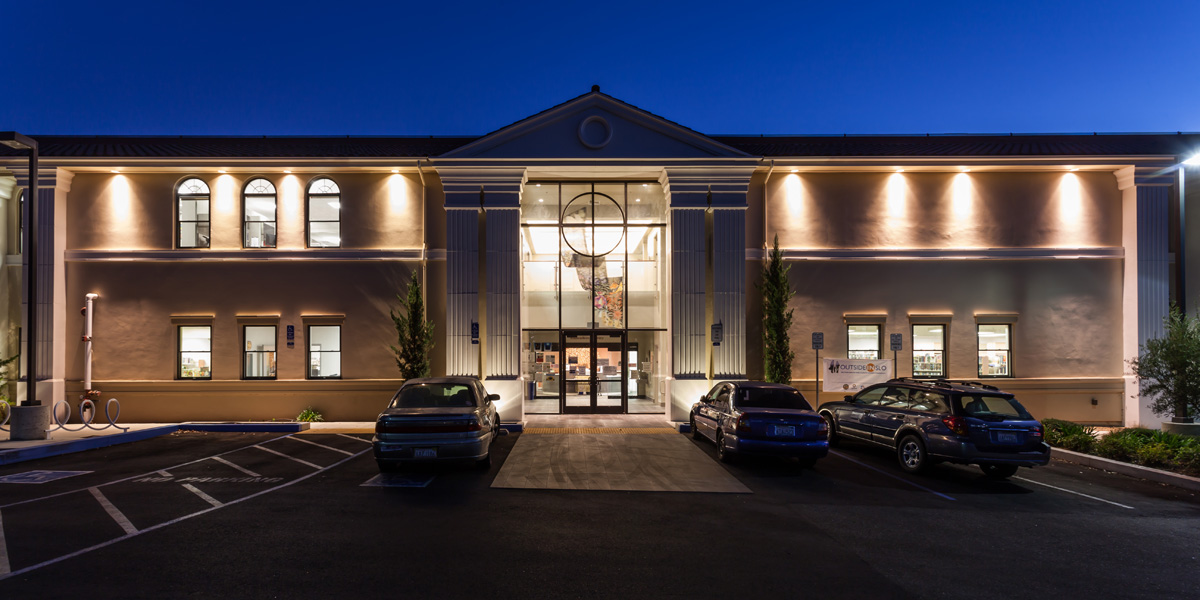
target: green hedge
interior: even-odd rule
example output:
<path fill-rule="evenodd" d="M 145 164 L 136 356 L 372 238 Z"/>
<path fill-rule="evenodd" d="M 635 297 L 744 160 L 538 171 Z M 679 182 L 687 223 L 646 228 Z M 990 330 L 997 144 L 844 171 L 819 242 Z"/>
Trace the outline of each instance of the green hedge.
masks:
<path fill-rule="evenodd" d="M 1097 436 L 1094 428 L 1067 421 L 1055 419 L 1047 419 L 1042 422 L 1045 430 L 1045 441 L 1051 445 L 1073 451 L 1091 454 L 1115 460 L 1195 475 L 1200 475 L 1200 439 L 1146 428 L 1131 428 L 1117 429 L 1102 437 Z"/>

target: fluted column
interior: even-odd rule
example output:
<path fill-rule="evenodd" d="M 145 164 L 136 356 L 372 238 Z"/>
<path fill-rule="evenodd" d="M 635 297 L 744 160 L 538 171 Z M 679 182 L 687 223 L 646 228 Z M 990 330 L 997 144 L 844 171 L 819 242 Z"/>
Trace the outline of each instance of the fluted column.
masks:
<path fill-rule="evenodd" d="M 486 372 L 487 378 L 516 379 L 520 374 L 520 295 L 521 289 L 519 252 L 520 240 L 519 209 L 515 206 L 511 207 L 493 208 L 489 206 L 485 211 L 486 226 L 485 297 L 487 320 Z"/>
<path fill-rule="evenodd" d="M 673 376 L 678 379 L 703 379 L 707 377 L 707 346 L 705 333 L 706 317 L 706 292 L 707 270 L 705 210 L 698 208 L 673 208 L 671 212 L 672 333 L 673 351 Z"/>
<path fill-rule="evenodd" d="M 720 324 L 723 332 L 722 344 L 713 348 L 714 375 L 715 379 L 744 379 L 746 375 L 746 288 L 745 208 L 713 208 L 713 324 Z"/>
<path fill-rule="evenodd" d="M 447 210 L 447 337 L 447 375 L 480 375 L 480 347 L 472 337 L 472 325 L 479 326 L 479 258 L 478 247 L 480 209 L 456 208 Z"/>

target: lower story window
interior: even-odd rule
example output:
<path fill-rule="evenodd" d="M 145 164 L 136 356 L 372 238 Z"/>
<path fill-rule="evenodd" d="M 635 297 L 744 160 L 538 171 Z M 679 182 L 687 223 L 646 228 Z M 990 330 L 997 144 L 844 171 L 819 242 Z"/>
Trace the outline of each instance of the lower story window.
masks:
<path fill-rule="evenodd" d="M 847 325 L 848 347 L 848 359 L 869 359 L 876 360 L 880 358 L 880 334 L 881 326 L 877 324 L 870 324 L 866 325 Z"/>
<path fill-rule="evenodd" d="M 980 377 L 1011 377 L 1011 324 L 978 324 L 977 328 L 978 348 L 978 373 Z"/>
<path fill-rule="evenodd" d="M 913 355 L 913 361 L 912 372 L 914 377 L 946 377 L 945 348 L 946 326 L 942 324 L 912 325 Z"/>
<path fill-rule="evenodd" d="M 342 374 L 341 366 L 340 337 L 341 325 L 309 325 L 307 334 L 308 354 L 308 378 L 314 379 L 321 378 L 340 378 Z"/>
<path fill-rule="evenodd" d="M 182 379 L 211 379 L 211 326 L 178 326 L 178 341 L 179 355 L 177 376 Z"/>
<path fill-rule="evenodd" d="M 248 379 L 276 379 L 276 327 L 272 325 L 268 326 L 247 326 L 243 327 L 244 348 L 243 369 L 242 377 Z"/>

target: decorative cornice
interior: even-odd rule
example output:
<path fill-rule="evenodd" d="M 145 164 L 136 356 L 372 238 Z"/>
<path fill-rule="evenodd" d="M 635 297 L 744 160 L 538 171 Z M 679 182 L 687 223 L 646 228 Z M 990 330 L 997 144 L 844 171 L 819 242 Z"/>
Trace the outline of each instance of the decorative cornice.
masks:
<path fill-rule="evenodd" d="M 417 261 L 425 259 L 424 252 L 420 249 L 379 250 L 325 249 L 283 250 L 236 250 L 180 249 L 176 250 L 67 250 L 64 257 L 67 262 L 205 262 L 211 261 L 247 262 L 281 260 L 286 261 Z"/>
<path fill-rule="evenodd" d="M 781 249 L 784 260 L 909 260 L 914 261 L 937 260 L 1041 260 L 1064 259 L 1124 259 L 1124 247 L 1068 248 L 1040 248 L 924 248 L 902 249 L 883 248 L 867 249 Z M 769 251 L 762 249 L 747 249 L 746 260 L 765 260 Z"/>
<path fill-rule="evenodd" d="M 527 180 L 527 173 L 524 167 L 502 166 L 504 167 L 434 165 L 442 184 L 445 197 L 445 205 L 446 209 L 463 208 L 477 208 L 481 205 L 486 208 L 519 207 L 522 188 Z"/>

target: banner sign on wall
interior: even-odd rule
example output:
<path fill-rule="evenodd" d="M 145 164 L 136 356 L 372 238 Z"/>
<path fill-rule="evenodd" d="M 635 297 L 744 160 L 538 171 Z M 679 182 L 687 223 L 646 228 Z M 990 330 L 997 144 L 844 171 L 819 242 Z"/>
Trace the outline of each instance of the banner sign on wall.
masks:
<path fill-rule="evenodd" d="M 846 394 L 853 394 L 873 384 L 885 382 L 893 377 L 893 360 L 879 360 L 832 358 L 824 358 L 823 363 L 823 371 L 822 376 L 823 382 L 822 391 L 829 392 L 842 392 Z"/>

